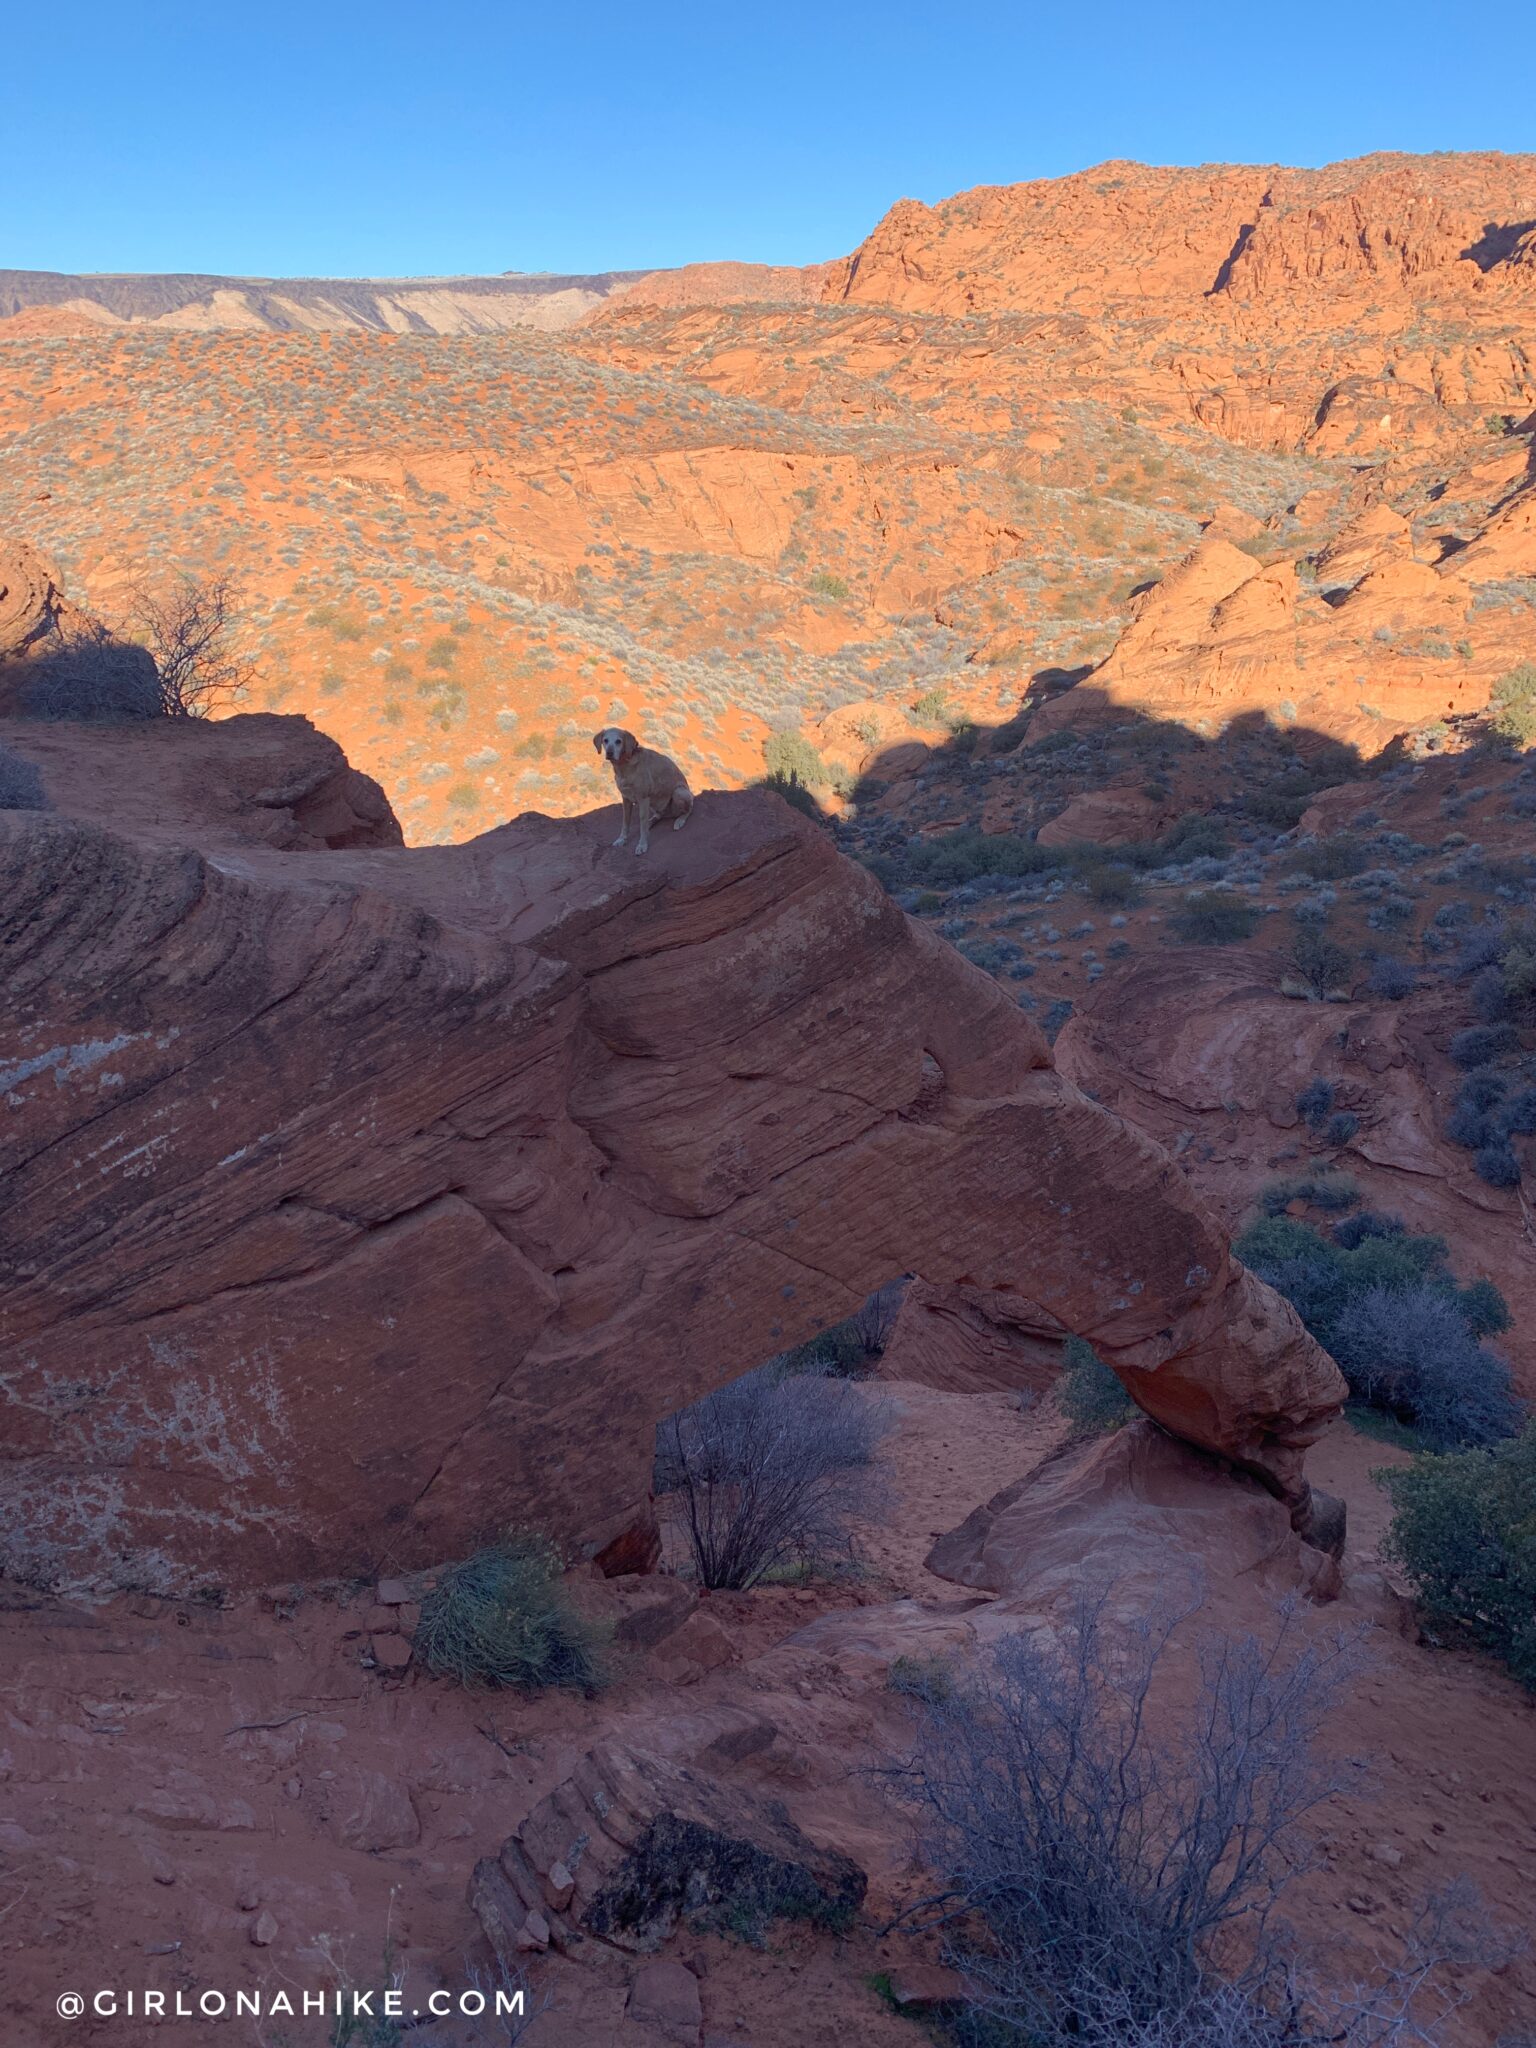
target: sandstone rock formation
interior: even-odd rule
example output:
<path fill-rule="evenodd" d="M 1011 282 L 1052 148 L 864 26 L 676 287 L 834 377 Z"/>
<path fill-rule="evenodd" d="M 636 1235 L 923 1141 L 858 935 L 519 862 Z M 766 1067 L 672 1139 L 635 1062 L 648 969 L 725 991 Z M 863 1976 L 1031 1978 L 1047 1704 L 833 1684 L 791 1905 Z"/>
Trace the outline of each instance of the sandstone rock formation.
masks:
<path fill-rule="evenodd" d="M 659 1947 L 682 1923 L 757 1931 L 779 1917 L 810 1919 L 822 1925 L 844 1926 L 865 1897 L 866 1877 L 849 1856 L 813 1844 L 776 1802 L 662 1757 L 610 1744 L 595 1749 L 474 1874 L 470 1897 L 494 1952 L 511 1967 L 532 1947 L 571 1948 L 585 1934 L 643 1953 Z"/>
<path fill-rule="evenodd" d="M 1304 1588 L 1312 1598 L 1326 1599 L 1339 1585 L 1336 1561 L 1299 1542 L 1279 1504 L 1252 1481 L 1235 1474 L 1225 1481 L 1210 1461 L 1141 1420 L 1092 1445 L 1072 1445 L 985 1504 L 937 1542 L 928 1558 L 928 1569 L 967 1588 L 1028 1598 L 1043 1609 L 1067 1605 L 1082 1586 L 1109 1586 L 1128 1612 L 1157 1606 L 1159 1598 L 1220 1605 L 1231 1596 L 1248 1603 L 1260 1587 L 1278 1599 Z"/>
<path fill-rule="evenodd" d="M 60 587 L 55 569 L 33 548 L 23 543 L 8 543 L 0 548 L 0 691 L 6 687 L 5 664 L 24 658 L 54 637 L 71 609 Z"/>
<path fill-rule="evenodd" d="M 629 1564 L 643 1560 L 653 1425 L 681 1404 L 833 1321 L 898 1272 L 964 1286 L 997 1322 L 1044 1339 L 1084 1333 L 1167 1427 L 1247 1467 L 1304 1513 L 1303 1453 L 1338 1410 L 1342 1382 L 1286 1306 L 1231 1260 L 1222 1231 L 1165 1155 L 1053 1073 L 1045 1044 L 999 986 L 915 923 L 775 796 L 704 794 L 685 834 L 664 833 L 643 863 L 613 850 L 614 812 L 557 823 L 531 815 L 456 849 L 382 846 L 379 820 L 276 845 L 260 809 L 245 839 L 193 808 L 175 830 L 131 781 L 148 772 L 168 811 L 177 785 L 165 761 L 125 750 L 116 791 L 53 775 L 54 813 L 0 815 L 8 1209 L 0 1239 L 4 1565 L 37 1578 L 183 1586 L 428 1564 L 523 1520 Z M 285 722 L 235 719 L 195 734 L 197 780 L 214 787 L 221 751 L 271 745 Z"/>

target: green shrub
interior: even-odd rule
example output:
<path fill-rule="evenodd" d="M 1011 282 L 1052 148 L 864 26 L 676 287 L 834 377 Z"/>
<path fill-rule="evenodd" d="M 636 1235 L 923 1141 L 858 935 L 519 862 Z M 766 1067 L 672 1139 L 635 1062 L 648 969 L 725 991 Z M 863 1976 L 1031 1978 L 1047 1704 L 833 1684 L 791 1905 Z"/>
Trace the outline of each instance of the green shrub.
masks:
<path fill-rule="evenodd" d="M 962 827 L 913 844 L 908 850 L 906 862 L 913 881 L 955 884 L 991 874 L 1017 878 L 1052 871 L 1063 865 L 1063 855 L 1012 834 L 987 834 L 974 827 Z"/>
<path fill-rule="evenodd" d="M 840 601 L 848 598 L 850 587 L 844 579 L 828 571 L 819 571 L 810 579 L 809 588 L 813 594 Z"/>
<path fill-rule="evenodd" d="M 1149 865 L 1167 866 L 1204 857 L 1219 858 L 1230 852 L 1230 843 L 1224 830 L 1217 820 L 1204 814 L 1189 814 L 1147 849 Z"/>
<path fill-rule="evenodd" d="M 1175 914 L 1174 923 L 1178 935 L 1187 942 L 1203 944 L 1230 944 L 1252 936 L 1258 922 L 1258 914 L 1252 904 L 1228 890 L 1216 889 L 1188 894 L 1180 911 Z"/>
<path fill-rule="evenodd" d="M 1462 1288 L 1449 1268 L 1445 1241 L 1433 1236 L 1409 1236 L 1398 1219 L 1364 1211 L 1335 1225 L 1327 1237 L 1300 1219 L 1274 1214 L 1251 1226 L 1233 1245 L 1239 1259 L 1292 1302 L 1309 1331 L 1334 1356 L 1356 1398 L 1419 1430 L 1423 1441 L 1441 1450 L 1497 1441 L 1519 1426 L 1520 1410 L 1512 1395 L 1508 1366 L 1479 1339 L 1509 1325 L 1507 1305 L 1489 1281 Z"/>
<path fill-rule="evenodd" d="M 452 667 L 460 651 L 458 641 L 450 635 L 442 635 L 433 639 L 425 651 L 424 660 L 429 667 L 447 670 Z"/>
<path fill-rule="evenodd" d="M 1266 1217 L 1279 1217 L 1292 1201 L 1298 1200 L 1328 1212 L 1342 1211 L 1353 1206 L 1360 1198 L 1358 1187 L 1348 1175 L 1324 1172 L 1296 1177 L 1281 1177 L 1267 1183 L 1259 1195 L 1259 1206 Z"/>
<path fill-rule="evenodd" d="M 1087 1341 L 1072 1335 L 1063 1345 L 1063 1372 L 1057 1387 L 1057 1401 L 1070 1422 L 1079 1430 L 1098 1433 L 1118 1429 L 1139 1411 L 1113 1370 L 1102 1361 Z"/>
<path fill-rule="evenodd" d="M 770 733 L 764 743 L 764 761 L 770 781 L 794 781 L 808 789 L 827 788 L 833 780 L 832 771 L 814 746 L 797 731 L 776 731 Z"/>
<path fill-rule="evenodd" d="M 1383 1548 L 1411 1579 L 1431 1620 L 1453 1629 L 1502 1660 L 1526 1686 L 1536 1691 L 1536 1422 L 1529 1422 L 1518 1437 L 1490 1448 L 1417 1458 L 1412 1465 L 1377 1474 L 1393 1501 L 1394 1517 Z"/>
<path fill-rule="evenodd" d="M 444 1570 L 424 1600 L 414 1638 L 415 1653 L 426 1668 L 469 1687 L 570 1688 L 591 1694 L 603 1684 L 603 1631 L 576 1611 L 561 1582 L 561 1560 L 552 1546 L 537 1536 L 515 1534 Z"/>
<path fill-rule="evenodd" d="M 947 694 L 942 688 L 934 687 L 912 702 L 909 708 L 913 717 L 920 723 L 938 724 L 943 722 L 947 706 Z"/>
<path fill-rule="evenodd" d="M 1106 907 L 1133 906 L 1141 899 L 1134 872 L 1128 868 L 1090 860 L 1082 866 L 1083 885 L 1092 902 Z"/>
<path fill-rule="evenodd" d="M 1297 925 L 1288 959 L 1294 978 L 1282 981 L 1282 993 L 1290 996 L 1300 992 L 1309 998 L 1321 1000 L 1350 993 L 1353 955 L 1314 924 Z"/>
<path fill-rule="evenodd" d="M 1317 880 L 1340 880 L 1360 874 L 1370 863 L 1370 849 L 1354 835 L 1341 833 L 1328 836 L 1297 849 L 1282 862 L 1283 872 L 1308 875 Z"/>
<path fill-rule="evenodd" d="M 1536 663 L 1524 662 L 1509 672 L 1495 684 L 1490 696 L 1491 723 L 1500 736 L 1523 748 L 1530 746 L 1536 739 Z"/>

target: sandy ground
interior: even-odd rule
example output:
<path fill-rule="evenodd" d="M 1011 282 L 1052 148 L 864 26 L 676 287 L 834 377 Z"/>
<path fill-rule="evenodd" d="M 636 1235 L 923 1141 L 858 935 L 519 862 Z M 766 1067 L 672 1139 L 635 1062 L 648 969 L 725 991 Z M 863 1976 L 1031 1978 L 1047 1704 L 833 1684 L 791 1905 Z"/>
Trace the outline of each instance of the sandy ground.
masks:
<path fill-rule="evenodd" d="M 797 1779 L 821 1786 L 812 1805 L 872 1870 L 870 1915 L 919 1883 L 898 1824 L 881 1830 L 871 1792 L 857 1781 L 859 1730 L 888 1736 L 892 1703 L 879 1682 L 797 1651 L 793 1639 L 810 1619 L 861 1608 L 888 1656 L 895 1600 L 952 1610 L 958 1592 L 923 1567 L 929 1543 L 1059 1442 L 1062 1428 L 1049 1401 L 1023 1413 L 1011 1394 L 953 1395 L 906 1384 L 871 1390 L 893 1404 L 888 1505 L 862 1537 L 863 1574 L 845 1582 L 708 1599 L 730 1640 L 731 1661 L 681 1687 L 651 1658 L 632 1658 L 602 1698 L 471 1696 L 418 1675 L 388 1676 L 370 1665 L 371 1587 L 282 1609 L 257 1601 L 222 1611 L 133 1599 L 86 1611 L 53 1606 L 14 1591 L 0 1621 L 7 1683 L 0 1727 L 0 2030 L 6 2048 L 212 2038 L 302 2048 L 327 2042 L 327 2022 L 186 2024 L 172 2034 L 141 2021 L 58 2020 L 52 2009 L 61 1990 L 295 1988 L 383 1981 L 387 1949 L 410 1989 L 460 1985 L 488 1959 L 465 1897 L 469 1875 L 593 1742 L 616 1727 L 676 1729 L 721 1700 L 748 1698 L 781 1728 L 777 1768 L 792 1806 Z M 1536 1851 L 1536 1705 L 1482 1660 L 1417 1645 L 1386 1594 L 1342 1605 L 1347 1624 L 1367 1617 L 1368 1663 L 1337 1726 L 1338 1748 L 1362 1760 L 1323 1814 L 1324 1867 L 1298 1887 L 1294 1916 L 1302 1938 L 1358 1971 L 1374 1947 L 1389 1952 L 1425 1890 L 1463 1871 L 1482 1887 L 1492 1919 L 1528 1920 Z M 763 1950 L 715 1938 L 675 1945 L 700 1975 L 705 2039 L 769 2048 L 898 2047 L 920 2038 L 866 1980 L 914 1958 L 913 1943 L 860 1928 L 845 1941 L 779 1928 Z M 551 2007 L 525 2038 L 541 2048 L 643 2048 L 661 2037 L 624 2017 L 625 1984 L 540 1958 L 530 1976 Z M 1401 1455 L 1342 1426 L 1313 1458 L 1316 1480 L 1351 1503 L 1353 1571 L 1370 1573 L 1385 1513 L 1369 1472 Z M 1474 2000 L 1448 2038 L 1484 2048 L 1536 2008 L 1530 1960 L 1468 1983 Z M 416 2039 L 467 2047 L 482 2036 L 437 2030 Z"/>

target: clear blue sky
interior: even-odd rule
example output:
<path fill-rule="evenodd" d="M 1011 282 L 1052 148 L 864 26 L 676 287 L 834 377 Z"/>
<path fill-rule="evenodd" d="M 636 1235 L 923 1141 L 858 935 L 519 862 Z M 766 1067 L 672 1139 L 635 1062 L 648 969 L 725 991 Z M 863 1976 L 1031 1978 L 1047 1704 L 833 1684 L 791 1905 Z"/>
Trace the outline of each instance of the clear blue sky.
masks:
<path fill-rule="evenodd" d="M 847 252 L 898 196 L 936 200 L 975 184 L 1060 174 L 1118 156 L 1160 163 L 1222 161 L 1317 163 L 1383 148 L 1536 150 L 1530 0 L 1449 9 L 1420 0 L 1355 0 L 1260 7 L 1123 0 L 968 5 L 850 4 L 606 4 L 369 0 L 61 0 L 10 37 L 13 64 L 0 131 L 0 267 L 336 275 L 638 268 L 725 257 L 800 263 Z"/>

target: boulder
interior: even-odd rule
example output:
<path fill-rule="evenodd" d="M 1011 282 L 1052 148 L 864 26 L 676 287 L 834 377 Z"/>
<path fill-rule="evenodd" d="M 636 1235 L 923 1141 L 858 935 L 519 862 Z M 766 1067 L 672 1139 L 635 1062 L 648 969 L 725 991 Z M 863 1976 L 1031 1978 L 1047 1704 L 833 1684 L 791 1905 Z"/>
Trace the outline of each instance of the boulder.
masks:
<path fill-rule="evenodd" d="M 1161 1598 L 1204 1595 L 1207 1608 L 1248 1601 L 1257 1587 L 1274 1599 L 1298 1592 L 1322 1603 L 1338 1596 L 1342 1582 L 1335 1559 L 1300 1539 L 1280 1504 L 1249 1478 L 1223 1471 L 1218 1461 L 1140 1418 L 1103 1439 L 1069 1445 L 982 1506 L 932 1547 L 926 1566 L 942 1578 L 1044 1609 L 1069 1601 L 1084 1584 L 1112 1587 L 1115 1604 L 1132 1613 Z M 1326 1523 L 1329 1503 L 1318 1494 L 1314 1512 Z"/>
<path fill-rule="evenodd" d="M 386 1773 L 355 1767 L 339 1781 L 329 1800 L 328 1826 L 333 1839 L 343 1847 L 370 1853 L 411 1846 L 421 1838 L 420 1820 L 408 1787 Z"/>
<path fill-rule="evenodd" d="M 57 574 L 50 561 L 26 543 L 0 543 L 0 708 L 6 703 L 13 681 L 19 680 L 23 671 L 5 666 L 37 652 L 56 640 L 61 626 L 72 618 L 72 610 L 60 587 Z"/>
<path fill-rule="evenodd" d="M 696 2048 L 703 2019 L 697 1978 L 683 1963 L 664 1957 L 645 1964 L 635 1974 L 626 2008 L 627 2016 L 640 2025 L 654 2028 L 666 2042 L 675 2044 L 675 2048 Z"/>

